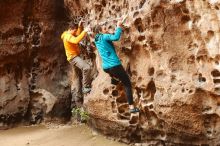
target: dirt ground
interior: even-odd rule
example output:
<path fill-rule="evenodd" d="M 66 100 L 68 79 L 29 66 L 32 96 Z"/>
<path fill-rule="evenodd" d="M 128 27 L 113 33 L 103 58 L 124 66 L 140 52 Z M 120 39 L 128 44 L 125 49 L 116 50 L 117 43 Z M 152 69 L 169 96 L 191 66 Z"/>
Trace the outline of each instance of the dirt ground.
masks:
<path fill-rule="evenodd" d="M 66 125 L 62 126 L 58 125 L 48 126 L 43 125 L 40 125 L 36 126 L 24 126 L 7 130 L 4 130 L 0 131 L 0 146 L 126 146 L 126 144 L 124 144 L 110 140 L 104 137 L 93 132 L 85 125 Z"/>

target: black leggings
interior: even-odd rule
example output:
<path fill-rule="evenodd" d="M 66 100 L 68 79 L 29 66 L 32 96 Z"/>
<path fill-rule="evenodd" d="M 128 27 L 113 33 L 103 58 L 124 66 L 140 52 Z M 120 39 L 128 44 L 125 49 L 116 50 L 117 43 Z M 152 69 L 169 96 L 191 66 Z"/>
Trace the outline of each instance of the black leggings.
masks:
<path fill-rule="evenodd" d="M 131 83 L 129 78 L 127 74 L 122 65 L 119 65 L 108 69 L 104 69 L 104 71 L 110 75 L 112 77 L 116 78 L 120 80 L 124 86 L 125 90 L 129 105 L 132 105 L 133 103 L 133 97 Z"/>

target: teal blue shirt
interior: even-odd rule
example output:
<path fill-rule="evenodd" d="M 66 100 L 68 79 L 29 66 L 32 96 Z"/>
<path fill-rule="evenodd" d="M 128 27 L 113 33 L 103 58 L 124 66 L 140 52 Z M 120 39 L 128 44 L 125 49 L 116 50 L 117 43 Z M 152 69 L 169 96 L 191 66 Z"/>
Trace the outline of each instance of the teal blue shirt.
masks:
<path fill-rule="evenodd" d="M 118 41 L 120 38 L 122 31 L 123 30 L 119 27 L 117 27 L 114 34 L 97 34 L 95 37 L 95 44 L 101 57 L 102 61 L 102 68 L 104 69 L 108 69 L 116 66 L 121 64 L 121 62 L 119 58 L 116 53 L 115 48 L 112 42 L 113 41 Z"/>

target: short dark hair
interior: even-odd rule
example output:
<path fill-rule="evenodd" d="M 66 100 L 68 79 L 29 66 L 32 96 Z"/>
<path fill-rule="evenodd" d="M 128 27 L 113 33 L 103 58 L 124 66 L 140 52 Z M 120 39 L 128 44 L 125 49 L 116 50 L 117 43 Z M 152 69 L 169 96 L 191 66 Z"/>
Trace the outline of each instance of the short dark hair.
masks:
<path fill-rule="evenodd" d="M 78 25 L 76 23 L 72 22 L 69 23 L 69 28 L 72 29 L 77 29 L 78 27 Z"/>
<path fill-rule="evenodd" d="M 101 32 L 102 26 L 100 25 L 96 25 L 94 28 L 94 32 L 97 34 Z"/>

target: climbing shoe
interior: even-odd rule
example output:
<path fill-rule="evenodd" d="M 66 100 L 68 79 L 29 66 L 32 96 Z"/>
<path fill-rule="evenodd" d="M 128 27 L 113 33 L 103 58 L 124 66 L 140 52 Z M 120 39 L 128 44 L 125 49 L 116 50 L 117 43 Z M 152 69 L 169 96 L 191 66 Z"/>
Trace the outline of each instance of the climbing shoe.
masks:
<path fill-rule="evenodd" d="M 130 109 L 130 113 L 137 113 L 141 111 L 139 109 L 135 107 L 136 108 Z"/>
<path fill-rule="evenodd" d="M 82 89 L 84 90 L 82 92 L 85 94 L 89 93 L 91 90 L 91 88 L 90 87 L 86 87 Z"/>

